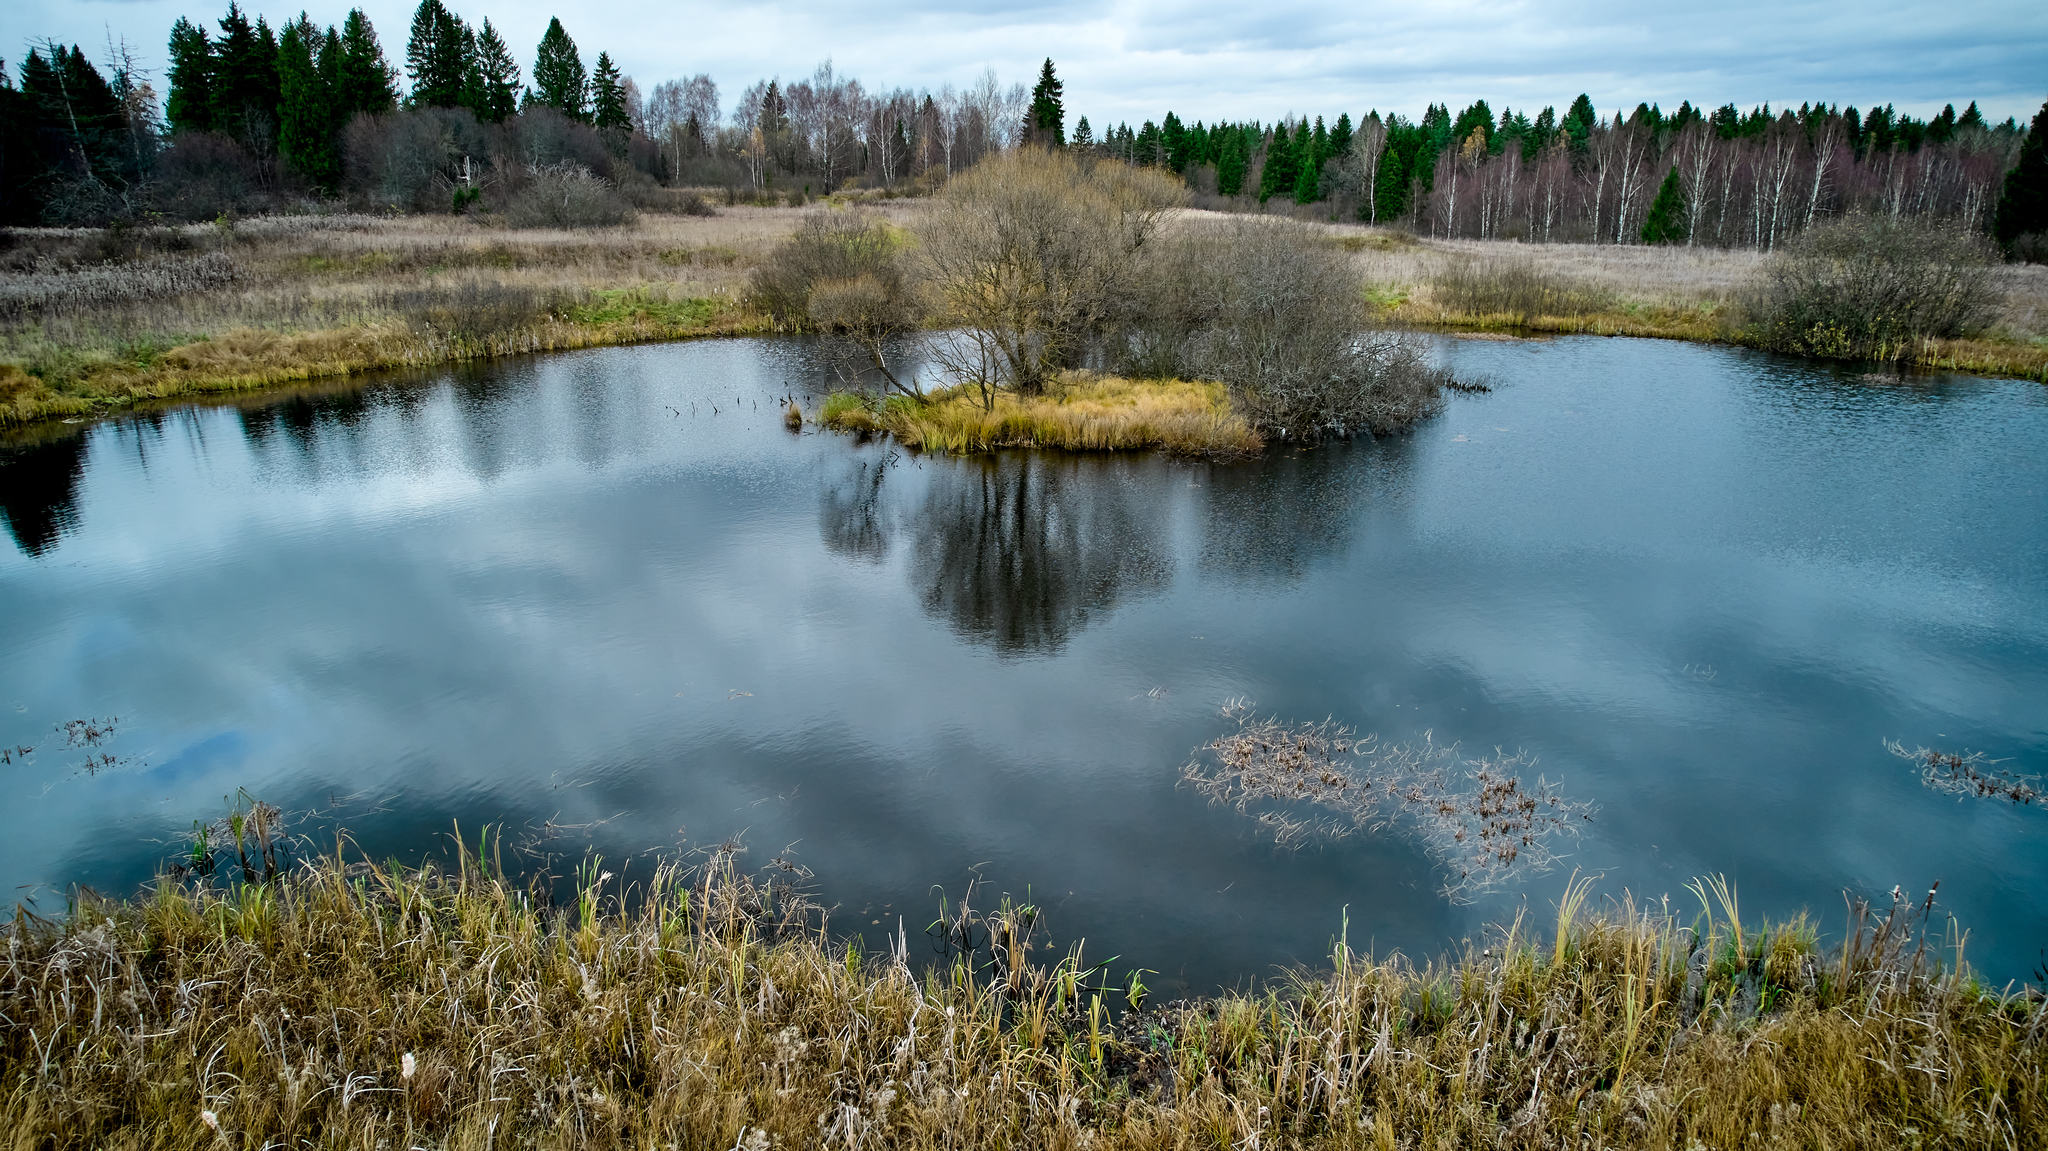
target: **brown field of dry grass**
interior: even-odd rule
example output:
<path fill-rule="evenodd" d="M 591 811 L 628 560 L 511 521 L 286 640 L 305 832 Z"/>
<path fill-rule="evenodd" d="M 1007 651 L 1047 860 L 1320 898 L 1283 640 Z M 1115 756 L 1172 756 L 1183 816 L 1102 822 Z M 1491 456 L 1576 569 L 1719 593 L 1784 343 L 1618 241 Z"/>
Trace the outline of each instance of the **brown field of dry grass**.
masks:
<path fill-rule="evenodd" d="M 1434 329 L 1640 336 L 1700 341 L 1742 342 L 1744 288 L 1765 258 L 1749 250 L 1435 240 L 1365 226 L 1325 225 L 1336 242 L 1355 252 L 1383 316 L 1396 323 Z M 2048 380 L 2048 266 L 2004 265 L 1993 269 L 1993 282 L 2000 299 L 1991 328 L 1978 338 L 1928 341 L 1915 358 L 1922 367 Z"/>
<path fill-rule="evenodd" d="M 1154 1006 L 1134 977 L 1087 962 L 1079 946 L 1048 963 L 1029 954 L 1037 913 L 1010 905 L 948 921 L 969 946 L 928 968 L 912 968 L 907 943 L 875 956 L 834 937 L 782 870 L 747 874 L 718 852 L 698 868 L 615 874 L 588 860 L 563 904 L 464 853 L 444 868 L 412 869 L 328 860 L 221 888 L 173 878 L 131 902 L 84 899 L 61 925 L 20 917 L 0 931 L 0 1144 L 11 1147 L 853 1148 L 1176 1148 L 2040 1148 L 2048 1144 L 2048 1008 L 2037 993 L 1987 989 L 1943 962 L 1953 940 L 1927 933 L 1932 899 L 1853 909 L 1842 940 L 1822 946 L 1808 922 L 1744 923 L 1732 888 L 1714 877 L 1693 884 L 1689 910 L 1590 900 L 1590 880 L 1572 884 L 1553 923 L 1514 922 L 1458 956 L 1427 963 L 1357 954 L 1337 924 L 1324 964 L 1250 991 Z"/>
<path fill-rule="evenodd" d="M 804 210 L 737 206 L 710 217 L 644 214 L 632 225 L 611 229 L 518 230 L 458 217 L 281 217 L 125 233 L 55 230 L 16 230 L 0 253 L 0 424 L 94 413 L 149 398 L 244 389 L 388 367 L 417 366 L 483 356 L 755 330 L 763 325 L 740 304 L 746 278 L 762 253 L 791 231 Z"/>
<path fill-rule="evenodd" d="M 298 216 L 128 231 L 31 229 L 0 235 L 0 427 L 88 416 L 150 400 L 269 387 L 372 370 L 575 347 L 766 330 L 767 321 L 743 304 L 753 267 L 809 213 L 832 210 L 818 203 L 804 208 L 729 206 L 708 217 L 647 213 L 623 228 L 574 230 L 512 229 L 488 220 L 453 217 Z M 1760 260 L 1747 251 L 1440 241 L 1362 225 L 1317 225 L 1358 260 L 1381 318 L 1397 325 L 1456 331 L 1575 332 L 1740 342 L 1742 287 Z M 2048 379 L 2048 267 L 2008 265 L 1994 272 L 2003 299 L 1993 329 L 1974 339 L 1929 341 L 1916 357 L 1923 366 Z M 884 201 L 881 210 L 902 225 L 924 209 L 920 201 Z M 1198 227 L 1216 214 L 1186 210 L 1172 226 Z"/>

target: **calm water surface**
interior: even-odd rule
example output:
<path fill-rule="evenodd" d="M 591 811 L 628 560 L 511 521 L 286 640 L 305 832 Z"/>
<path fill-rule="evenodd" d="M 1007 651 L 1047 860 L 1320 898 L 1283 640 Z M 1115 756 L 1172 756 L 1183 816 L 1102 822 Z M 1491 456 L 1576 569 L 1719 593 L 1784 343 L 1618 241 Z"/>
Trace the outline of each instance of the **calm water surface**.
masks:
<path fill-rule="evenodd" d="M 1161 459 L 930 459 L 779 426 L 779 396 L 824 390 L 824 371 L 805 344 L 738 341 L 592 351 L 276 403 L 171 410 L 0 453 L 0 502 L 15 545 L 0 558 L 0 742 L 40 748 L 0 769 L 0 883 L 47 912 L 69 883 L 132 889 L 238 787 L 348 829 L 370 853 L 420 857 L 457 819 L 574 856 L 591 846 L 611 859 L 744 833 L 759 860 L 792 843 L 846 929 L 918 928 L 970 879 L 1044 904 L 1057 937 L 1160 971 L 1159 987 L 1207 989 L 1322 956 L 1348 905 L 1353 941 L 1429 955 L 1560 889 L 1565 873 L 1534 876 L 1466 905 L 1445 900 L 1441 868 L 1402 827 L 1293 851 L 1175 783 L 1193 748 L 1224 730 L 1219 705 L 1241 696 L 1278 715 L 1530 752 L 1569 796 L 1599 805 L 1567 864 L 1602 874 L 1600 891 L 1682 899 L 1689 876 L 1726 871 L 1751 916 L 1809 909 L 1838 925 L 1842 892 L 1940 889 L 1994 979 L 2027 978 L 2048 938 L 2048 811 L 1932 793 L 1881 741 L 1980 750 L 2020 772 L 2048 772 L 2048 388 L 2014 381 L 1870 378 L 1735 351 L 1657 342 L 1575 339 L 1541 343 L 1445 342 L 1446 360 L 1498 384 L 1411 436 L 1220 467 Z M 52 728 L 86 716 L 119 718 L 96 775 Z"/>

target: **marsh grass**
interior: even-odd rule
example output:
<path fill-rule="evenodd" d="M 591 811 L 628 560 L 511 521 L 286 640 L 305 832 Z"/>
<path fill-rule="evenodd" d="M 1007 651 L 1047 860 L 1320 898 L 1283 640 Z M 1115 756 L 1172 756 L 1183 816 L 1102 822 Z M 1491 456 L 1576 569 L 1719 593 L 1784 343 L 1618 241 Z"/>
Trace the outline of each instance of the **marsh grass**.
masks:
<path fill-rule="evenodd" d="M 980 391 L 970 385 L 932 392 L 924 402 L 898 395 L 881 405 L 846 392 L 829 397 L 820 418 L 827 426 L 850 431 L 886 431 L 910 448 L 959 454 L 1023 447 L 1093 452 L 1158 450 L 1181 455 L 1233 458 L 1257 453 L 1264 442 L 1233 407 L 1227 390 L 1222 384 L 1181 380 L 1140 380 L 1070 373 L 1051 381 L 1042 395 L 1021 396 L 1009 391 L 995 392 L 988 407 Z"/>
<path fill-rule="evenodd" d="M 1592 900 L 1590 880 L 1571 883 L 1548 932 L 1519 917 L 1458 956 L 1427 963 L 1358 954 L 1340 931 L 1323 970 L 1294 972 L 1255 990 L 1138 1009 L 1143 984 L 1117 980 L 1075 949 L 1049 966 L 1024 959 L 1028 907 L 942 917 L 969 929 L 964 948 L 929 970 L 912 969 L 906 939 L 877 956 L 835 939 L 789 869 L 743 870 L 728 849 L 694 864 L 612 870 L 588 859 L 556 901 L 547 882 L 509 879 L 493 839 L 421 869 L 316 858 L 267 883 L 166 881 L 132 901 L 82 896 L 61 924 L 17 914 L 0 953 L 0 1127 L 12 1147 L 1127 1147 L 2036 1147 L 2048 1131 L 2048 1011 L 2034 994 L 1991 992 L 1955 969 L 1932 900 L 1852 905 L 1842 943 L 1823 949 L 1811 922 L 1745 923 L 1732 886 L 1716 877 L 1694 885 L 1699 910 Z"/>
<path fill-rule="evenodd" d="M 424 366 L 484 356 L 767 329 L 740 300 L 753 262 L 797 224 L 799 214 L 739 207 L 712 218 L 643 214 L 631 225 L 608 229 L 509 228 L 496 221 L 442 217 L 267 217 L 220 225 L 135 230 L 119 236 L 91 230 L 14 230 L 0 259 L 0 425 L 87 414 L 154 398 L 262 387 L 383 368 Z"/>
<path fill-rule="evenodd" d="M 1435 239 L 1355 226 L 1330 226 L 1331 241 L 1354 256 L 1369 284 L 1368 297 L 1388 321 L 1425 328 L 1536 334 L 1569 333 L 1666 338 L 1708 342 L 1754 343 L 1748 299 L 1765 257 L 1746 250 L 1628 245 L 1529 244 Z M 1913 344 L 1902 362 L 1910 367 L 2048 380 L 2048 267 L 2003 264 L 1988 271 L 1990 329 L 1978 335 L 1929 337 Z"/>

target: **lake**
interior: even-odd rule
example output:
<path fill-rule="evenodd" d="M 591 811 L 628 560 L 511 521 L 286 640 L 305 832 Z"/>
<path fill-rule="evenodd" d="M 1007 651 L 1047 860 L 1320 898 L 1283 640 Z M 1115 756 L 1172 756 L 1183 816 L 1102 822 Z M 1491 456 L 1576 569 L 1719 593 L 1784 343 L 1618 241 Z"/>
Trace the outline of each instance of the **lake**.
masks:
<path fill-rule="evenodd" d="M 1410 436 L 1272 454 L 1248 464 L 1022 454 L 944 459 L 781 425 L 782 396 L 823 398 L 828 362 L 804 341 L 740 340 L 593 350 L 238 403 L 135 414 L 0 449 L 0 501 L 14 546 L 0 545 L 0 743 L 36 748 L 0 766 L 0 881 L 42 913 L 62 912 L 68 884 L 130 892 L 243 790 L 295 812 L 309 836 L 345 828 L 372 857 L 442 853 L 455 822 L 570 863 L 595 849 L 615 868 L 742 834 L 757 864 L 788 849 L 846 932 L 919 934 L 945 894 L 1027 898 L 1044 909 L 1052 944 L 1154 970 L 1161 991 L 1211 990 L 1321 959 L 1347 917 L 1353 946 L 1434 956 L 1527 906 L 1541 919 L 1574 869 L 1690 916 L 1692 876 L 1725 872 L 1750 918 L 1812 910 L 1824 932 L 1841 930 L 1844 893 L 1939 892 L 1969 934 L 1967 957 L 1993 981 L 2030 978 L 2048 943 L 2048 809 L 1932 791 L 1883 741 L 1986 755 L 1996 772 L 2048 773 L 2048 389 L 2031 382 L 1871 375 L 1715 347 L 1586 337 L 1534 342 L 1440 340 L 1447 364 L 1493 383 Z M 1449 899 L 1446 859 L 1411 820 L 1280 846 L 1270 827 L 1180 783 L 1195 748 L 1233 728 L 1219 709 L 1236 698 L 1282 720 L 1333 720 L 1382 737 L 1514 752 L 1589 814 L 1558 867 Z M 113 719 L 97 746 L 66 748 L 62 723 Z"/>

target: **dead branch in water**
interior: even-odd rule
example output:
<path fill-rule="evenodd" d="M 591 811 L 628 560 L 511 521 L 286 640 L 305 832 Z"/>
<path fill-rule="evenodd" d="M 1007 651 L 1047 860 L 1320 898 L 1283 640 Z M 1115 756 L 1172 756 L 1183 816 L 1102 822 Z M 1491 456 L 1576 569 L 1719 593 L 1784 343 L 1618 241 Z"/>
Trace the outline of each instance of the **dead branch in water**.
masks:
<path fill-rule="evenodd" d="M 1930 789 L 1949 794 L 1982 798 L 2003 798 L 2020 805 L 2030 805 L 2042 795 L 2040 778 L 1996 769 L 1993 765 L 2000 761 L 1989 760 L 1980 752 L 1959 754 L 1922 747 L 1909 750 L 1896 740 L 1885 740 L 1885 746 L 1893 755 L 1920 765 L 1923 783 Z"/>
<path fill-rule="evenodd" d="M 1535 758 L 1524 750 L 1465 759 L 1455 744 L 1437 744 L 1428 731 L 1412 743 L 1387 742 L 1329 719 L 1313 723 L 1258 716 L 1249 701 L 1233 700 L 1222 709 L 1236 728 L 1202 746 L 1182 771 L 1183 782 L 1269 827 L 1280 845 L 1292 848 L 1313 840 L 1341 838 L 1358 830 L 1377 831 L 1401 819 L 1412 821 L 1433 856 L 1448 870 L 1445 895 L 1462 900 L 1501 886 L 1520 873 L 1546 871 L 1560 859 L 1557 840 L 1576 836 L 1592 805 L 1567 799 L 1555 784 L 1539 776 L 1531 783 L 1523 779 Z M 1298 807 L 1305 802 L 1327 810 L 1329 815 L 1303 818 Z"/>

